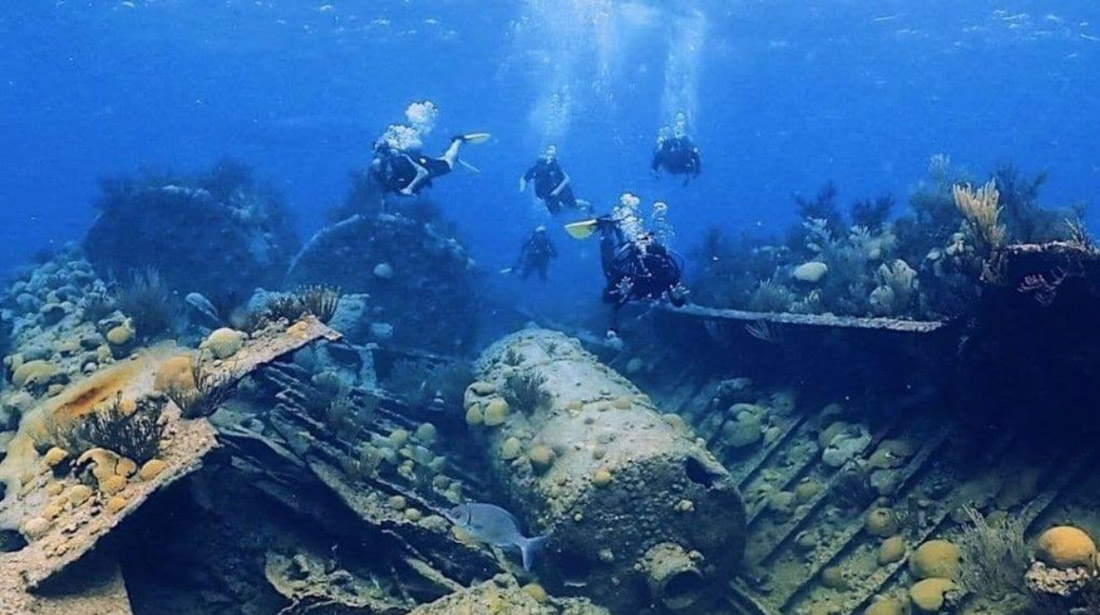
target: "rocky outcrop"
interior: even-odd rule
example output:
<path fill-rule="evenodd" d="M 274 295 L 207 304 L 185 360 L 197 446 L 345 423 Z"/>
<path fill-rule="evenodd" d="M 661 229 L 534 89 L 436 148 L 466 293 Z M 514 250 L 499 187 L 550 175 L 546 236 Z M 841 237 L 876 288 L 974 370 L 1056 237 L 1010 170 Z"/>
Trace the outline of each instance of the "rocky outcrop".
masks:
<path fill-rule="evenodd" d="M 83 243 L 89 259 L 102 276 L 112 275 L 125 279 L 130 271 L 151 268 L 157 270 L 168 286 L 182 295 L 196 291 L 215 302 L 246 300 L 256 286 L 277 286 L 297 245 L 290 221 L 279 202 L 254 186 L 246 171 L 220 166 L 203 177 L 111 182 L 105 185 L 105 192 L 98 204 L 99 214 Z"/>

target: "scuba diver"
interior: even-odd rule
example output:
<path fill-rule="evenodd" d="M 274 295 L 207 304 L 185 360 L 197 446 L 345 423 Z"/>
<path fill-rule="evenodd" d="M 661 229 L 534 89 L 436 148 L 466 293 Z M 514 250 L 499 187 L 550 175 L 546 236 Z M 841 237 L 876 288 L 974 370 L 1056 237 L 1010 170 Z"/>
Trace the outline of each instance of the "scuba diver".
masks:
<path fill-rule="evenodd" d="M 557 257 L 557 250 L 550 240 L 545 226 L 539 225 L 530 235 L 521 248 L 516 266 L 504 271 L 516 273 L 521 279 L 525 280 L 534 272 L 538 273 L 540 281 L 545 282 L 547 278 L 547 273 L 550 260 Z"/>
<path fill-rule="evenodd" d="M 549 212 L 554 216 L 562 211 L 563 207 L 588 210 L 590 205 L 585 201 L 576 199 L 572 189 L 570 177 L 564 172 L 556 158 L 556 146 L 550 144 L 543 154 L 519 180 L 519 190 L 522 194 L 526 189 L 528 182 L 534 181 L 535 191 L 536 196 L 543 202 Z"/>
<path fill-rule="evenodd" d="M 490 138 L 488 132 L 454 136 L 449 146 L 442 156 L 435 158 L 426 156 L 417 149 L 402 149 L 384 137 L 379 139 L 374 145 L 374 158 L 371 164 L 371 174 L 383 188 L 384 192 L 411 196 L 432 185 L 432 180 L 451 172 L 458 161 L 459 148 L 465 143 L 482 143 Z"/>
<path fill-rule="evenodd" d="M 662 169 L 673 175 L 685 175 L 684 186 L 688 183 L 690 179 L 698 177 L 701 171 L 701 153 L 699 149 L 687 134 L 687 123 L 686 114 L 682 111 L 677 113 L 673 127 L 663 127 L 659 134 L 651 165 L 651 171 L 656 175 Z"/>
<path fill-rule="evenodd" d="M 618 206 L 613 213 L 595 219 L 569 224 L 565 228 L 574 238 L 583 239 L 597 231 L 601 233 L 600 247 L 602 268 L 607 283 L 601 297 L 603 302 L 611 304 L 613 309 L 608 337 L 617 337 L 619 311 L 627 303 L 633 301 L 668 299 L 673 306 L 680 307 L 686 303 L 686 290 L 681 284 L 683 267 L 681 259 L 659 242 L 653 234 L 641 230 L 632 211 Z"/>

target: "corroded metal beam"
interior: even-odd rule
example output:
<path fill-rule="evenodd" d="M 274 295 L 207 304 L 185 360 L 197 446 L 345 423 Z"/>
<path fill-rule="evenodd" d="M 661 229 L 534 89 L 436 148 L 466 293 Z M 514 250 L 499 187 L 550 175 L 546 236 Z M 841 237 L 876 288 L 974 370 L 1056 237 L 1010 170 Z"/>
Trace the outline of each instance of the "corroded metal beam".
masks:
<path fill-rule="evenodd" d="M 932 333 L 946 326 L 946 321 L 925 321 L 880 317 L 861 317 L 839 316 L 828 314 L 801 314 L 770 312 L 756 312 L 741 310 L 712 308 L 695 305 L 687 305 L 677 308 L 670 305 L 661 305 L 659 309 L 672 314 L 707 320 L 730 321 L 738 321 L 747 323 L 760 322 L 775 324 L 837 328 L 879 330 L 909 333 Z"/>

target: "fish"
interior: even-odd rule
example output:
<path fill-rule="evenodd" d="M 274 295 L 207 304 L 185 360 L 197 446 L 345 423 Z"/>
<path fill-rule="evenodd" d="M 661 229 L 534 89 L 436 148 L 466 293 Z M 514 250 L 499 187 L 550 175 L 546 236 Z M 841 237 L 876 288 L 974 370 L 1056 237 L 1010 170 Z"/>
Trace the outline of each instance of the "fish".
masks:
<path fill-rule="evenodd" d="M 207 322 L 203 323 L 216 327 L 220 327 L 223 323 L 215 307 L 206 297 L 201 294 L 196 292 L 192 292 L 185 296 L 185 303 L 194 310 L 194 314 Z"/>
<path fill-rule="evenodd" d="M 528 538 L 521 533 L 517 519 L 506 510 L 496 505 L 484 503 L 466 503 L 450 509 L 444 514 L 448 519 L 480 542 L 499 547 L 517 547 L 520 551 L 524 571 L 530 571 L 535 556 L 544 547 L 548 537 L 544 535 Z"/>

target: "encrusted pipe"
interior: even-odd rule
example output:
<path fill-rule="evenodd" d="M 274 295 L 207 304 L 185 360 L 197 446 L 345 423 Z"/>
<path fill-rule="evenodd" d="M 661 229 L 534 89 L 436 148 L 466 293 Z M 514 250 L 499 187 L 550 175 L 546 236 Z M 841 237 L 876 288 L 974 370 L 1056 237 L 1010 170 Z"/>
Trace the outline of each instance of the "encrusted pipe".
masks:
<path fill-rule="evenodd" d="M 694 558 L 678 544 L 665 542 L 652 547 L 643 558 L 643 565 L 653 601 L 676 613 L 687 611 L 699 605 L 706 597 L 707 584 L 697 562 L 703 558 L 696 552 Z"/>
<path fill-rule="evenodd" d="M 531 532 L 548 534 L 550 539 L 536 570 L 551 593 L 583 593 L 617 613 L 635 613 L 652 605 L 682 613 L 707 607 L 702 597 L 717 594 L 708 590 L 723 586 L 738 565 L 744 546 L 745 523 L 743 503 L 729 474 L 676 414 L 663 414 L 635 386 L 563 334 L 542 330 L 528 330 L 505 337 L 484 352 L 477 365 L 479 380 L 469 387 L 466 397 L 467 420 L 483 437 L 490 464 L 508 497 L 505 503 L 525 522 Z M 647 569 L 647 555 L 660 544 L 676 545 L 688 560 L 668 555 L 669 563 Z M 668 548 L 653 553 L 672 553 Z"/>

